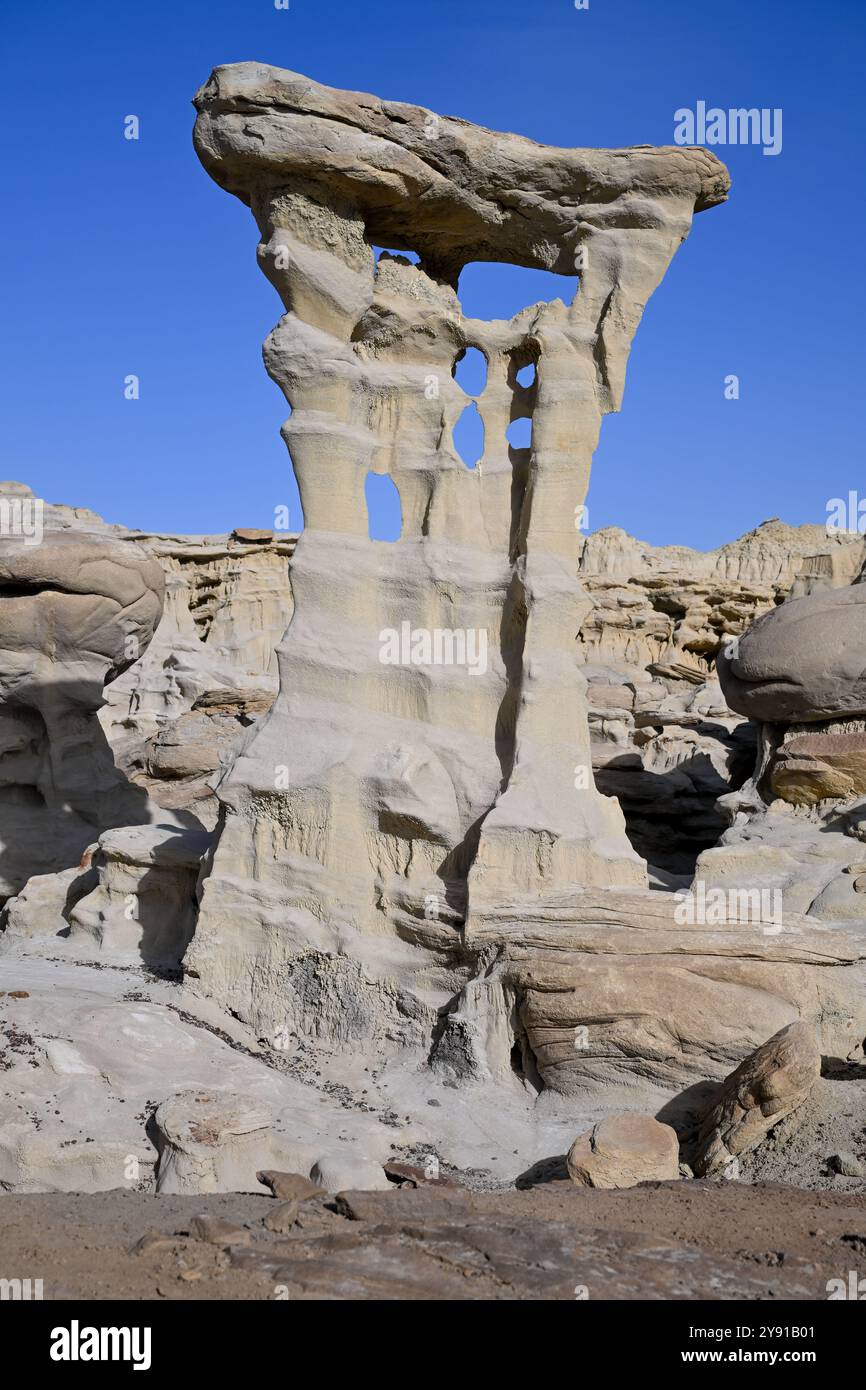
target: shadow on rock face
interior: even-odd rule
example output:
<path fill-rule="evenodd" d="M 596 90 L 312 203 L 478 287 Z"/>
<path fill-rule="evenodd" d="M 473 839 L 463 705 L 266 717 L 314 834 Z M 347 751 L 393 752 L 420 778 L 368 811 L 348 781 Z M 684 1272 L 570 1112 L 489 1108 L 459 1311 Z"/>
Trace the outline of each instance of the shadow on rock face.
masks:
<path fill-rule="evenodd" d="M 124 827 L 102 833 L 92 857 L 93 880 L 64 912 L 71 935 L 90 938 L 101 949 L 110 949 L 115 958 L 139 956 L 146 967 L 159 974 L 176 975 L 195 929 L 196 891 L 201 862 L 212 842 L 208 831 L 150 824 Z"/>
<path fill-rule="evenodd" d="M 145 790 L 130 782 L 115 766 L 113 755 L 95 713 L 101 702 L 101 688 L 90 703 L 83 701 L 81 683 L 60 681 L 43 688 L 28 686 L 26 704 L 8 701 L 0 711 L 0 892 L 5 898 L 18 892 L 30 877 L 65 870 L 79 863 L 86 848 L 97 840 L 104 829 L 117 826 L 143 824 L 153 819 L 153 808 Z"/>
<path fill-rule="evenodd" d="M 728 752 L 729 766 L 724 776 L 706 753 L 696 754 L 662 772 L 643 765 L 635 753 L 614 756 L 594 772 L 596 785 L 603 794 L 617 796 L 626 820 L 626 832 L 635 851 L 652 864 L 674 874 L 693 874 L 699 853 L 717 844 L 729 823 L 716 808 L 718 798 L 744 785 L 754 766 L 754 738 L 721 730 L 717 736 Z M 715 726 L 706 726 L 715 735 Z"/>
<path fill-rule="evenodd" d="M 569 1179 L 565 1153 L 540 1160 L 516 1178 L 515 1185 L 520 1191 L 545 1184 Z"/>
<path fill-rule="evenodd" d="M 695 1083 L 667 1101 L 654 1115 L 658 1121 L 671 1127 L 676 1133 L 680 1142 L 680 1156 L 682 1162 L 691 1165 L 697 1148 L 700 1127 L 705 1115 L 716 1103 L 722 1091 L 723 1085 L 721 1081 L 704 1080 Z"/>
<path fill-rule="evenodd" d="M 141 825 L 161 818 L 145 792 L 119 771 L 98 718 L 105 684 L 135 663 L 148 647 L 163 610 L 164 579 L 160 563 L 138 547 L 94 532 L 46 530 L 39 540 L 0 535 L 0 898 L 15 896 L 30 878 L 69 870 L 80 863 L 83 852 L 108 828 Z"/>

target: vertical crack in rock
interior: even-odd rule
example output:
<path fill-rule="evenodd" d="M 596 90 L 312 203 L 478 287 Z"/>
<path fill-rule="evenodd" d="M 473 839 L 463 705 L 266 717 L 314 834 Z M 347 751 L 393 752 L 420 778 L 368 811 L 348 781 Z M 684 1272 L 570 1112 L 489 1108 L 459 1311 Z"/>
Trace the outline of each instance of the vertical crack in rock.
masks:
<path fill-rule="evenodd" d="M 628 351 L 643 309 L 689 230 L 694 212 L 725 200 L 728 174 L 713 154 L 697 149 L 560 150 L 375 97 L 329 89 L 291 72 L 247 62 L 217 69 L 196 97 L 195 149 L 213 179 L 251 207 L 260 229 L 259 264 L 282 297 L 286 312 L 264 345 L 265 366 L 292 407 L 282 431 L 294 463 L 306 524 L 291 566 L 295 611 L 279 653 L 280 696 L 218 788 L 225 811 L 188 961 L 209 992 L 260 1029 L 281 1028 L 302 1003 L 292 997 L 293 963 L 306 951 L 347 953 L 392 1002 L 368 1023 L 372 1036 L 394 1007 L 432 1030 L 439 1007 L 464 986 L 475 933 L 516 904 L 587 887 L 645 888 L 647 867 L 630 846 L 618 802 L 598 794 L 592 779 L 584 678 L 575 659 L 575 634 L 590 605 L 577 576 L 578 528 L 602 416 L 619 408 Z M 506 321 L 465 318 L 456 292 L 461 268 L 478 259 L 581 276 L 576 299 L 534 305 Z M 368 539 L 364 482 L 370 472 L 392 478 L 403 510 L 401 538 L 387 543 Z M 484 429 L 484 452 L 476 467 L 467 468 L 452 446 L 454 425 L 474 398 Z M 455 363 L 471 347 L 488 361 L 485 389 L 470 398 L 454 380 Z M 531 418 L 531 447 L 509 445 L 509 424 Z M 373 245 L 418 253 L 417 263 L 393 252 L 374 259 Z M 536 374 L 527 387 L 516 376 L 529 364 Z"/>

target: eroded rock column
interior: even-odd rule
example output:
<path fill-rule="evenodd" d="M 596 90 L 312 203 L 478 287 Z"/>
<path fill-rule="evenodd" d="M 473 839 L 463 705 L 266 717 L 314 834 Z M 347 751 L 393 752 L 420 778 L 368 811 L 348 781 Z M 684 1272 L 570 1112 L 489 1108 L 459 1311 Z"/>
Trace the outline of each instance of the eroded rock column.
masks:
<path fill-rule="evenodd" d="M 520 902 L 591 886 L 642 887 L 646 868 L 628 844 L 618 803 L 597 793 L 592 778 L 583 680 L 573 645 L 586 602 L 576 576 L 579 520 L 602 417 L 619 406 L 629 346 L 643 309 L 698 211 L 724 199 L 729 182 L 723 166 L 704 150 L 558 150 L 366 95 L 335 91 L 283 70 L 243 63 L 217 70 L 197 96 L 196 149 L 212 177 L 251 206 L 261 231 L 259 261 L 287 310 L 265 345 L 265 363 L 293 410 L 283 430 L 298 480 L 306 524 L 291 567 L 295 612 L 279 652 L 280 694 L 273 710 L 218 789 L 225 813 L 187 963 L 221 1000 L 264 1031 L 288 1026 L 346 1040 L 385 1033 L 395 1041 L 427 1043 L 437 1007 L 458 987 L 475 927 Z M 499 260 L 581 277 L 576 300 L 532 306 L 509 321 L 481 322 L 464 317 L 457 295 L 458 273 L 472 260 Z M 453 447 L 452 430 L 469 399 L 452 378 L 456 362 L 469 346 L 482 350 L 489 371 L 477 404 L 486 430 L 479 466 L 467 469 Z M 369 472 L 391 476 L 400 494 L 403 527 L 397 543 L 370 541 L 364 489 Z M 511 419 L 531 416 L 532 446 L 513 450 L 504 433 Z M 419 253 L 419 262 L 373 254 L 375 245 Z M 531 363 L 535 381 L 524 387 L 516 373 Z"/>

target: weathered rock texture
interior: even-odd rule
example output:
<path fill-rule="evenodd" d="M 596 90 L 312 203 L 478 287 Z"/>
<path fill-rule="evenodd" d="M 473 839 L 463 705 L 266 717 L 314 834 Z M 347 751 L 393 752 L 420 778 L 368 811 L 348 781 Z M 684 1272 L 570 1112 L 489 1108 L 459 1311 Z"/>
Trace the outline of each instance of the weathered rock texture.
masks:
<path fill-rule="evenodd" d="M 733 1159 L 754 1149 L 774 1127 L 806 1101 L 821 1072 L 821 1056 L 814 1030 L 803 1022 L 788 1025 L 752 1054 L 726 1079 L 719 1097 L 707 1112 L 701 1127 L 693 1167 L 696 1174 L 703 1176 L 725 1167 Z"/>
<path fill-rule="evenodd" d="M 162 614 L 149 642 L 138 641 L 138 657 L 130 656 L 108 681 L 98 716 L 118 768 L 164 809 L 188 810 L 211 828 L 216 822 L 217 804 L 209 783 L 260 715 L 270 707 L 277 692 L 276 649 L 293 612 L 288 567 L 297 539 L 296 533 L 238 528 L 226 535 L 191 536 L 145 533 L 107 522 L 89 509 L 40 501 L 47 534 L 83 534 L 79 539 L 97 537 L 128 550 L 133 568 L 147 551 L 153 562 L 149 572 L 164 598 Z M 0 506 L 34 504 L 32 489 L 20 482 L 0 482 Z"/>
<path fill-rule="evenodd" d="M 722 653 L 718 665 L 726 697 L 731 707 L 759 722 L 805 723 L 866 717 L 866 676 L 863 658 L 866 627 L 866 583 L 856 583 L 841 589 L 825 590 L 789 600 L 782 608 L 758 621 L 736 643 L 731 654 Z"/>
<path fill-rule="evenodd" d="M 157 559 L 165 572 L 166 600 L 164 616 L 143 659 L 110 687 L 103 723 L 120 766 L 164 807 L 189 809 L 208 826 L 215 824 L 217 807 L 210 782 L 276 695 L 276 649 L 293 612 L 288 567 L 297 537 L 286 533 L 259 534 L 256 540 L 246 541 L 236 532 L 229 536 L 187 537 L 128 534 Z"/>
<path fill-rule="evenodd" d="M 162 1103 L 154 1113 L 153 1124 L 159 1159 L 156 1177 L 156 1190 L 165 1193 L 239 1191 L 254 1190 L 257 1165 L 274 1161 L 275 1151 L 271 1116 L 266 1106 L 232 1094 L 199 1092 L 181 1092 Z"/>
<path fill-rule="evenodd" d="M 546 1102 L 562 1096 L 566 1147 L 575 1130 L 574 1101 L 606 1107 L 612 1085 L 638 1105 L 726 1073 L 771 1034 L 801 1014 L 816 1020 L 829 1055 L 848 1054 L 862 1037 L 862 985 L 857 974 L 866 860 L 854 810 L 845 836 L 765 808 L 768 823 L 786 830 L 788 849 L 770 842 L 753 820 L 741 850 L 721 846 L 702 861 L 702 877 L 739 888 L 750 883 L 783 883 L 787 910 L 784 931 L 765 933 L 759 920 L 710 927 L 677 923 L 672 895 L 611 892 L 548 901 L 542 920 L 516 903 L 510 921 L 495 917 L 464 965 L 407 946 L 405 955 L 349 961 L 338 951 L 304 951 L 289 973 L 286 1014 L 272 1039 L 288 1021 L 289 1057 L 307 1057 L 367 1100 L 367 1062 L 398 1047 L 390 1088 L 402 1108 L 437 1119 L 429 1137 L 460 1162 L 487 1163 L 505 1097 L 509 1116 L 505 1149 L 515 1172 L 558 1145 L 557 1130 L 539 1122 Z M 719 643 L 792 591 L 846 582 L 862 561 L 862 542 L 828 543 L 820 528 L 769 524 L 709 557 L 683 548 L 654 548 L 610 530 L 589 538 L 582 550 L 581 576 L 595 603 L 580 623 L 578 654 L 585 657 L 595 767 L 625 746 L 633 756 L 615 769 L 631 832 L 639 819 L 656 861 L 667 834 L 680 834 L 681 851 L 690 848 L 688 822 L 712 803 L 711 778 L 696 778 L 693 739 L 700 736 L 725 776 L 727 736 L 750 727 L 731 711 L 707 717 L 703 700 L 713 698 L 710 635 Z M 19 983 L 10 947 L 70 933 L 69 950 L 153 966 L 174 965 L 191 929 L 194 881 L 202 848 L 196 830 L 112 831 L 72 869 L 32 878 L 7 910 L 5 979 Z M 292 537 L 240 546 L 229 537 L 140 538 L 78 509 L 47 507 L 53 529 L 87 528 L 153 550 L 172 584 L 176 549 L 196 556 L 168 604 L 176 603 L 142 660 L 107 688 L 109 731 L 117 750 L 121 717 L 142 725 L 121 735 L 139 769 L 154 745 L 218 766 L 206 729 L 203 749 L 188 737 L 189 722 L 228 701 L 226 667 L 195 620 L 198 566 L 214 569 L 230 645 L 244 643 L 249 609 L 231 606 L 231 572 L 261 565 L 259 544 L 291 546 Z M 32 1182 L 117 1184 L 117 1142 L 105 1138 L 106 1167 L 93 1162 L 85 1177 L 76 1147 L 50 1152 L 54 1092 L 49 1083 L 34 1152 L 16 1130 L 10 1142 L 21 1161 L 9 1171 L 14 1186 Z M 167 1062 L 181 1041 L 190 1066 L 202 1047 L 168 1034 L 158 1061 L 145 1047 L 141 1025 L 133 1020 L 111 1042 L 118 1064 L 125 1038 L 133 1038 L 146 1096 L 162 1094 Z M 196 709 L 164 699 L 174 668 L 171 636 L 182 624 L 194 634 Z M 202 811 L 201 777 L 147 777 L 151 795 Z M 441 1108 L 428 1110 L 405 1049 L 425 1054 L 435 1034 L 430 1095 Z M 648 796 L 646 757 L 657 766 L 663 742 L 666 777 L 680 787 L 675 799 Z M 708 603 L 712 596 L 706 653 L 686 654 L 683 641 Z M 616 716 L 626 726 L 611 743 L 610 685 L 634 694 L 634 707 Z M 142 667 L 155 697 L 153 714 L 130 711 L 130 691 L 143 690 Z M 479 1131 L 466 1134 L 465 1087 L 473 1089 Z M 15 1084 L 29 1096 L 36 1073 L 24 1062 Z M 307 1168 L 322 1150 L 333 1170 L 333 1144 L 305 1150 Z M 267 671 L 249 665 L 250 688 L 262 690 Z M 427 998 L 412 997 L 409 987 L 421 968 Z M 822 928 L 823 920 L 843 920 L 855 937 Z M 236 738 L 248 737 L 261 713 L 251 711 L 246 730 L 238 720 Z M 696 693 L 702 709 L 698 726 L 686 721 Z M 211 1077 L 190 1077 L 169 1065 L 176 1086 Z M 278 596 L 288 594 L 288 575 L 273 571 Z M 345 1071 L 354 1053 L 365 1059 L 357 1074 Z M 120 1153 L 134 1152 L 133 1126 Z M 80 1022 L 64 1029 L 81 1044 Z M 52 990 L 45 1008 L 57 1013 L 57 992 Z M 660 653 L 671 649 L 674 657 L 661 671 Z M 97 1083 L 89 1073 L 80 1084 L 92 1093 Z M 691 779 L 695 794 L 686 798 L 682 777 Z M 240 574 L 238 590 L 259 582 Z M 87 1110 L 104 1104 L 89 1093 Z"/>
<path fill-rule="evenodd" d="M 774 611 L 785 599 L 847 585 L 860 573 L 866 556 L 864 537 L 828 532 L 818 525 L 792 527 L 775 519 L 716 551 L 703 553 L 680 546 L 652 547 L 613 527 L 589 535 L 582 549 L 579 574 L 594 607 L 580 622 L 577 652 L 587 678 L 593 766 L 599 789 L 620 799 L 633 847 L 654 866 L 675 875 L 692 875 L 696 853 L 716 843 L 729 822 L 715 804 L 719 797 L 741 787 L 755 768 L 758 730 L 725 702 L 713 667 L 718 656 L 762 614 Z"/>
<path fill-rule="evenodd" d="M 768 802 L 775 796 L 795 805 L 813 805 L 830 800 L 844 800 L 866 794 L 866 635 L 866 583 L 858 582 L 844 588 L 816 592 L 787 601 L 777 612 L 766 615 L 718 657 L 718 669 L 729 706 L 763 726 L 763 750 L 756 783 Z"/>
<path fill-rule="evenodd" d="M 100 949 L 107 949 L 116 955 L 137 954 L 152 968 L 178 969 L 194 931 L 196 911 L 196 887 L 202 859 L 209 846 L 210 837 L 206 832 L 158 826 L 138 826 L 104 832 L 90 859 L 96 882 L 91 891 L 81 895 L 65 914 L 73 938 L 80 934 L 92 939 Z"/>
<path fill-rule="evenodd" d="M 97 611 L 137 612 L 123 576 L 165 572 L 169 601 L 149 649 L 126 673 L 111 644 L 72 644 L 112 682 L 103 720 L 128 792 L 171 809 L 155 831 L 98 814 L 57 860 L 15 877 L 3 944 L 4 1122 L 0 1132 L 0 1185 L 21 1190 L 149 1184 L 192 1191 L 241 1184 L 263 1164 L 311 1174 L 322 1186 L 380 1185 L 393 1150 L 513 1180 L 587 1128 L 620 1175 L 673 1175 L 672 1131 L 655 1120 L 606 1121 L 612 1102 L 692 1124 L 696 1093 L 788 1024 L 806 1022 L 829 1057 L 862 1056 L 866 804 L 833 800 L 833 821 L 804 804 L 765 800 L 779 725 L 748 723 L 726 706 L 711 666 L 722 645 L 783 600 L 849 584 L 862 571 L 863 545 L 773 523 L 707 557 L 676 547 L 655 550 L 612 530 L 581 542 L 577 528 L 602 416 L 619 405 L 628 348 L 643 308 L 699 210 L 725 198 L 727 175 L 712 155 L 696 150 L 559 151 L 362 95 L 333 92 L 292 74 L 249 64 L 218 70 L 198 96 L 197 149 L 215 179 L 249 203 L 261 227 L 260 262 L 287 306 L 264 354 L 293 411 L 285 427 L 307 520 L 303 539 L 242 528 L 226 537 L 135 536 L 73 509 L 46 508 L 57 551 L 85 557 L 76 570 Z M 576 300 L 531 306 L 506 323 L 464 317 L 456 289 L 463 264 L 480 257 L 581 275 Z M 472 346 L 487 358 L 482 461 L 466 469 L 452 445 L 452 428 L 469 400 L 453 380 L 456 361 Z M 368 473 L 390 474 L 401 495 L 402 535 L 393 545 L 369 540 L 363 495 Z M 730 889 L 738 905 L 714 919 L 686 913 L 670 889 L 686 882 L 698 851 L 698 878 Z M 14 606 L 31 601 L 27 568 L 6 593 L 14 637 L 42 630 Z M 857 772 L 850 727 L 822 757 L 836 781 Z M 784 725 L 796 740 L 822 733 L 821 665 L 810 670 L 812 723 Z M 16 758 L 29 707 L 13 661 L 8 687 Z M 796 790 L 813 746 L 790 743 L 776 777 Z M 742 910 L 742 892 L 782 886 L 785 913 Z M 181 990 L 161 978 L 189 941 L 196 898 L 202 901 Z M 27 760 L 6 767 L 13 802 L 31 782 Z M 506 426 L 531 416 L 531 447 L 509 447 Z M 373 253 L 373 243 L 419 252 L 420 263 Z M 642 1122 L 665 1141 L 661 1157 L 632 1130 Z M 221 805 L 215 848 L 200 827 L 214 824 L 213 787 Z M 111 564 L 90 581 L 88 546 Z M 67 597 L 54 571 L 46 611 Z M 123 971 L 97 969 L 94 946 Z"/>
<path fill-rule="evenodd" d="M 579 514 L 603 414 L 619 407 L 629 346 L 644 307 L 699 210 L 725 199 L 727 171 L 705 150 L 557 150 L 365 95 L 334 91 L 289 72 L 250 63 L 217 69 L 197 97 L 196 150 L 213 178 L 250 205 L 261 229 L 260 264 L 281 295 L 287 312 L 266 343 L 265 364 L 293 407 L 285 432 L 307 521 L 291 567 L 295 613 L 279 655 L 281 685 L 277 703 L 218 789 L 225 813 L 189 960 L 206 989 L 262 1029 L 294 1021 L 307 1006 L 309 953 L 325 953 L 332 985 L 343 998 L 348 984 L 367 1013 L 360 1030 L 380 1034 L 384 1015 L 404 1034 L 425 1035 L 458 978 L 466 943 L 516 899 L 537 905 L 556 892 L 646 884 L 646 868 L 628 843 L 619 806 L 595 792 L 584 687 L 571 644 L 575 622 L 590 605 L 576 577 Z M 581 276 L 575 302 L 534 305 L 506 323 L 464 318 L 456 286 L 465 263 L 497 259 Z M 486 430 L 479 467 L 467 470 L 451 444 L 451 431 L 469 400 L 452 379 L 456 360 L 471 346 L 487 358 L 489 380 L 477 403 Z M 383 664 L 383 632 L 464 632 L 487 650 L 484 666 L 429 661 Z M 369 471 L 390 474 L 400 493 L 403 534 L 394 545 L 368 540 L 363 486 Z M 505 429 L 521 415 L 532 418 L 532 447 L 510 449 Z M 373 257 L 372 243 L 418 252 L 419 264 Z M 516 379 L 527 365 L 536 370 L 530 387 Z"/>
<path fill-rule="evenodd" d="M 139 658 L 151 640 L 162 611 L 163 575 L 161 567 L 141 549 L 97 533 L 46 529 L 39 544 L 6 535 L 0 541 L 0 896 L 15 894 L 31 876 L 71 868 L 104 828 L 152 820 L 155 807 L 117 769 L 96 715 L 103 703 L 103 687 Z"/>
<path fill-rule="evenodd" d="M 671 1181 L 679 1178 L 679 1143 L 675 1130 L 649 1116 L 633 1113 L 611 1115 L 574 1141 L 567 1156 L 567 1169 L 572 1181 L 579 1186 L 609 1189 L 630 1187 L 646 1181 Z"/>
<path fill-rule="evenodd" d="M 787 913 L 806 913 L 811 919 L 844 924 L 853 940 L 866 941 L 862 839 L 866 838 L 866 701 L 862 677 L 866 651 L 863 600 L 866 594 L 862 568 L 851 585 L 793 595 L 775 611 L 767 614 L 718 654 L 717 664 L 722 688 L 731 708 L 754 719 L 759 746 L 753 774 L 742 787 L 720 798 L 719 806 L 730 822 L 718 845 L 700 854 L 696 874 L 709 886 L 723 889 L 745 880 L 777 895 Z"/>

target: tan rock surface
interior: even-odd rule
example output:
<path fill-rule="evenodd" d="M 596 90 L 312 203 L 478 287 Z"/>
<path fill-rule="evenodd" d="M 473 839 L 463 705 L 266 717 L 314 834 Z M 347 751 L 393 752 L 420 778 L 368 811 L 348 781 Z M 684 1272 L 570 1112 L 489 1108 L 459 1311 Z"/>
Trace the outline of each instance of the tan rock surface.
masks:
<path fill-rule="evenodd" d="M 652 865 L 675 875 L 692 875 L 696 853 L 715 844 L 729 823 L 715 804 L 719 797 L 742 786 L 754 770 L 757 748 L 756 729 L 726 704 L 715 673 L 715 658 L 760 616 L 773 611 L 787 598 L 851 584 L 866 560 L 864 537 L 831 533 L 818 524 L 792 527 L 774 519 L 715 551 L 702 553 L 683 546 L 653 547 L 612 526 L 587 536 L 581 555 L 580 578 L 594 604 L 578 629 L 578 653 L 587 677 L 593 768 L 599 790 L 617 796 L 624 811 L 631 843 Z"/>
<path fill-rule="evenodd" d="M 718 666 L 723 689 L 731 708 L 763 723 L 797 723 L 866 717 L 866 682 L 863 657 L 866 604 L 866 584 L 855 583 L 839 589 L 824 590 L 794 598 L 753 625 L 739 641 L 730 656 L 722 653 Z"/>
<path fill-rule="evenodd" d="M 821 1055 L 814 1029 L 801 1020 L 788 1025 L 742 1062 L 723 1084 L 719 1098 L 708 1111 L 701 1126 L 692 1167 L 698 1176 L 707 1175 L 727 1166 L 733 1159 L 754 1149 L 776 1125 L 805 1102 L 820 1075 Z"/>
<path fill-rule="evenodd" d="M 678 1180 L 679 1174 L 679 1143 L 675 1130 L 649 1116 L 633 1113 L 623 1113 L 606 1117 L 590 1130 L 576 1138 L 567 1155 L 567 1168 L 572 1181 L 579 1186 L 610 1189 L 632 1187 L 641 1182 Z"/>

